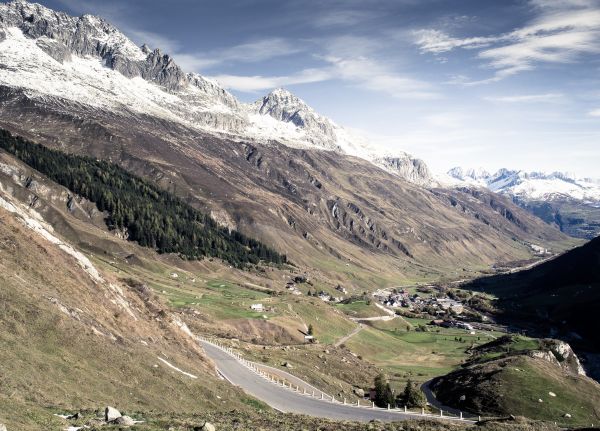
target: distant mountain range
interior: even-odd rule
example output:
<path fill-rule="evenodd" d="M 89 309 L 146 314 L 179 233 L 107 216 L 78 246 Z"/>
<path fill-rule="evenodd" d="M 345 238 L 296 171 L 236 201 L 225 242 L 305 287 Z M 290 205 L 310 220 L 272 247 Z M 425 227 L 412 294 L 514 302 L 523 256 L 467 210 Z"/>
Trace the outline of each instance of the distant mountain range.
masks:
<path fill-rule="evenodd" d="M 483 169 L 465 169 L 457 167 L 448 171 L 449 182 L 456 187 L 483 187 L 495 192 L 509 196 L 522 207 L 529 210 L 549 223 L 555 224 L 565 232 L 575 237 L 592 238 L 600 234 L 600 179 L 580 178 L 570 174 L 559 172 L 548 173 L 536 172 L 526 172 L 517 170 L 501 169 L 492 174 Z"/>

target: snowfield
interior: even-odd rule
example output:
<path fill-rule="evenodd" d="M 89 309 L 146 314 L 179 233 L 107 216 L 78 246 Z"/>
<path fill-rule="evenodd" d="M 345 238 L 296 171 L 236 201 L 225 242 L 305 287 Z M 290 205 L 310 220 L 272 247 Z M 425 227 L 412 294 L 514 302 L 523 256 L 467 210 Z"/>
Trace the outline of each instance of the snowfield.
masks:
<path fill-rule="evenodd" d="M 560 199 L 574 199 L 593 206 L 600 206 L 600 184 L 598 180 L 578 178 L 571 174 L 556 172 L 552 173 L 530 172 L 502 169 L 492 175 L 482 169 L 474 170 L 464 170 L 460 168 L 452 168 L 447 174 L 450 184 L 454 186 L 463 186 L 467 185 L 487 188 L 495 192 L 512 195 L 527 201 L 539 200 L 544 201 L 550 201 Z"/>

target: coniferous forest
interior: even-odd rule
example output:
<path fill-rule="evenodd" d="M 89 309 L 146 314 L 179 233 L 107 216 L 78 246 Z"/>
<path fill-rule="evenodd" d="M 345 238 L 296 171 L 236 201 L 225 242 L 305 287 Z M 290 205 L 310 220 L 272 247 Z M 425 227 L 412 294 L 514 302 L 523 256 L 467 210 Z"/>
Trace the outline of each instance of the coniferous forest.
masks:
<path fill-rule="evenodd" d="M 0 130 L 0 147 L 52 180 L 96 204 L 99 210 L 107 213 L 106 224 L 111 229 L 127 230 L 129 240 L 136 241 L 142 246 L 153 248 L 160 253 L 176 253 L 188 259 L 196 259 L 204 257 L 214 257 L 222 259 L 237 267 L 243 267 L 248 264 L 255 264 L 262 260 L 279 264 L 286 262 L 286 257 L 256 240 L 218 225 L 215 220 L 184 202 L 176 196 L 130 173 L 116 165 L 88 157 L 63 153 L 12 135 L 8 131 Z"/>

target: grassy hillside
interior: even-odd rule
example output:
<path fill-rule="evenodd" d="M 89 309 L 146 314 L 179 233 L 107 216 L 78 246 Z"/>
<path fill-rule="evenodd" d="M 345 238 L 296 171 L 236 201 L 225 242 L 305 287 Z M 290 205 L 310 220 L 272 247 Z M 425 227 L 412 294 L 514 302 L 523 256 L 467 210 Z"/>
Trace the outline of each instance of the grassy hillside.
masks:
<path fill-rule="evenodd" d="M 569 364 L 551 361 L 541 355 L 533 355 L 534 351 L 554 353 L 550 350 L 552 342 L 521 337 L 504 337 L 475 349 L 472 358 L 460 369 L 434 381 L 432 387 L 438 399 L 447 405 L 477 414 L 488 415 L 519 415 L 537 419 L 547 420 L 570 426 L 587 426 L 600 423 L 600 384 L 589 378 L 577 374 Z"/>
<path fill-rule="evenodd" d="M 125 410 L 154 409 L 163 411 L 200 412 L 222 408 L 217 395 L 229 400 L 229 405 L 243 410 L 247 408 L 244 395 L 217 378 L 202 351 L 171 319 L 168 310 L 146 293 L 134 290 L 111 279 L 96 283 L 81 269 L 76 260 L 18 222 L 4 210 L 0 209 L 0 367 L 0 422 L 6 422 L 9 429 L 58 429 L 47 422 L 49 415 L 23 414 L 29 408 L 52 406 L 54 412 L 107 405 L 116 405 Z M 193 379 L 169 368 L 159 357 L 200 378 Z"/>
<path fill-rule="evenodd" d="M 538 332 L 555 330 L 564 337 L 568 337 L 570 342 L 582 348 L 594 351 L 600 351 L 600 335 L 597 329 L 596 318 L 597 311 L 600 307 L 600 237 L 599 237 L 554 259 L 528 270 L 513 274 L 490 277 L 477 280 L 464 286 L 466 289 L 479 290 L 494 294 L 498 299 L 496 303 L 503 320 L 510 324 L 523 326 Z"/>

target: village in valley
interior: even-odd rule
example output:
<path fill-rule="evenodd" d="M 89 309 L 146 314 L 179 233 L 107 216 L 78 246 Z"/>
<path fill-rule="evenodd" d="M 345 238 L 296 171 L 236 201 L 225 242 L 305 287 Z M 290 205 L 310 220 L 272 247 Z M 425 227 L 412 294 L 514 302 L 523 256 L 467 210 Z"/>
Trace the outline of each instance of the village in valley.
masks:
<path fill-rule="evenodd" d="M 433 326 L 461 329 L 474 334 L 476 329 L 506 331 L 494 323 L 489 316 L 490 300 L 481 294 L 449 287 L 453 285 L 423 284 L 413 286 L 382 288 L 370 294 L 353 292 L 339 284 L 334 287 L 316 288 L 307 274 L 291 276 L 285 283 L 285 288 L 288 294 L 295 296 L 305 295 L 311 297 L 317 298 L 326 303 L 342 307 L 360 303 L 366 306 L 374 305 L 374 315 L 378 309 L 389 318 L 400 316 L 412 318 L 419 318 Z M 262 313 L 273 309 L 260 303 L 250 305 L 252 311 Z M 386 316 L 363 317 L 355 320 L 367 320 Z"/>

